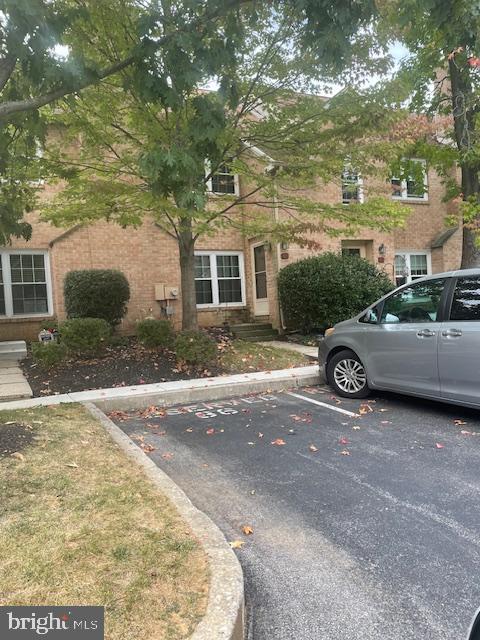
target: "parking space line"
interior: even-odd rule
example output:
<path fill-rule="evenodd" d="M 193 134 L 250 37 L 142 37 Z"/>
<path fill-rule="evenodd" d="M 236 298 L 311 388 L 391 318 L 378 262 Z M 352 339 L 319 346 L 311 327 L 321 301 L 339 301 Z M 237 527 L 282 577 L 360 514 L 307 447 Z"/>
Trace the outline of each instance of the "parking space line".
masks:
<path fill-rule="evenodd" d="M 360 417 L 359 414 L 338 407 L 307 397 L 301 395 L 293 392 L 287 392 L 289 395 L 313 404 L 341 413 L 350 417 Z"/>

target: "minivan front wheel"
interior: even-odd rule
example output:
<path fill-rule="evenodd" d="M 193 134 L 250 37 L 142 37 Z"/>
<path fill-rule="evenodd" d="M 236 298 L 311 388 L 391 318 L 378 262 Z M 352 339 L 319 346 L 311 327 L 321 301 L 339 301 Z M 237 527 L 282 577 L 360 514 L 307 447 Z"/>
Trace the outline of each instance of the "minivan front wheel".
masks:
<path fill-rule="evenodd" d="M 359 357 L 352 350 L 343 350 L 332 357 L 327 366 L 327 379 L 330 385 L 339 396 L 350 398 L 364 398 L 368 396 L 370 392 L 367 381 L 367 377 L 365 369 Z"/>

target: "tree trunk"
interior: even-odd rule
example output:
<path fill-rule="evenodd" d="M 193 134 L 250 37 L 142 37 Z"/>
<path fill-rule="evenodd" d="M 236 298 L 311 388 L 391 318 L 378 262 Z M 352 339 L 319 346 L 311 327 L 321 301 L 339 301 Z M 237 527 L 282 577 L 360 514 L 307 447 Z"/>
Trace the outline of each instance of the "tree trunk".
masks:
<path fill-rule="evenodd" d="M 470 228 L 470 225 L 464 225 L 463 230 L 463 240 L 461 268 L 469 268 L 480 267 L 480 248 L 477 243 L 479 239 L 479 232 L 478 228 L 474 229 Z M 480 188 L 478 169 L 462 166 L 462 188 L 465 200 L 471 196 L 475 196 L 478 201 Z M 480 221 L 477 221 L 477 226 Z"/>
<path fill-rule="evenodd" d="M 479 166 L 465 163 L 462 156 L 468 151 L 475 137 L 475 119 L 476 115 L 470 104 L 473 91 L 469 78 L 464 76 L 452 58 L 449 62 L 449 68 L 451 88 L 452 108 L 454 123 L 455 140 L 460 156 L 460 162 L 462 182 L 463 201 L 473 196 L 479 201 L 480 197 Z M 480 248 L 476 242 L 479 237 L 477 229 L 464 225 L 463 230 L 462 257 L 461 268 L 480 267 Z M 472 226 L 476 228 L 480 221 Z"/>
<path fill-rule="evenodd" d="M 180 232 L 178 241 L 179 247 L 179 251 L 181 278 L 182 323 L 182 330 L 197 330 L 198 326 L 195 285 L 194 250 L 195 243 L 191 231 L 189 230 Z"/>

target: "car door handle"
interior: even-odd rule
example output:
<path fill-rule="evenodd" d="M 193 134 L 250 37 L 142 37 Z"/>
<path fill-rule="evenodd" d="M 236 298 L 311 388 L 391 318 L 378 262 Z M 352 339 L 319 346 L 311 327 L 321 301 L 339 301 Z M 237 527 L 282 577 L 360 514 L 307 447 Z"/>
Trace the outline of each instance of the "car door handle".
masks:
<path fill-rule="evenodd" d="M 457 329 L 449 329 L 442 332 L 442 336 L 447 337 L 458 337 L 462 336 L 462 331 Z"/>
<path fill-rule="evenodd" d="M 418 330 L 417 335 L 419 337 L 434 337 L 436 334 L 436 332 L 429 329 Z"/>

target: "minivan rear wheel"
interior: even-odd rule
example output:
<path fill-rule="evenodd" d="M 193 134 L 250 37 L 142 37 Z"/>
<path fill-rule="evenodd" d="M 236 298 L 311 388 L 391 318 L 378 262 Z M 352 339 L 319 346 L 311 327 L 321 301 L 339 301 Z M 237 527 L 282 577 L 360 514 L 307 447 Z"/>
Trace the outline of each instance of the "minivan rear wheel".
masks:
<path fill-rule="evenodd" d="M 345 349 L 332 357 L 327 366 L 327 379 L 330 385 L 339 396 L 350 398 L 364 398 L 368 396 L 370 392 L 367 381 L 367 377 L 365 369 L 359 357 L 351 350 Z"/>

